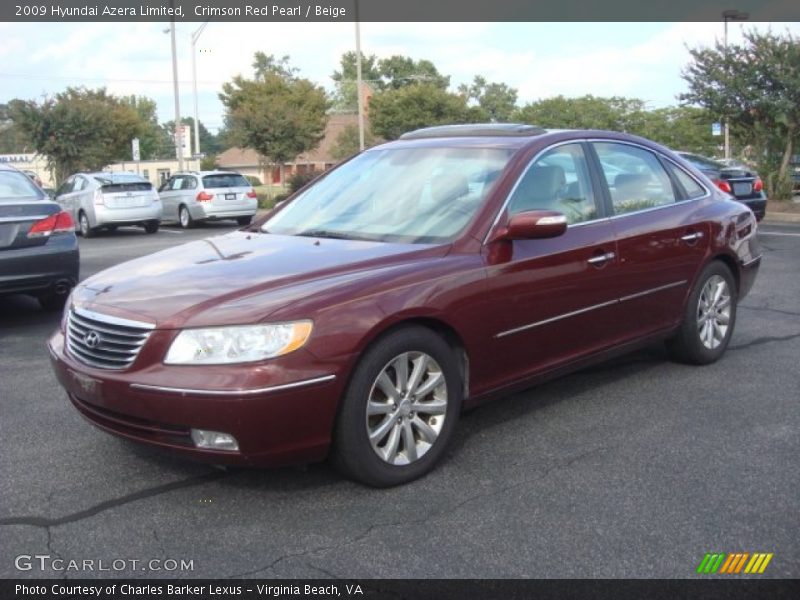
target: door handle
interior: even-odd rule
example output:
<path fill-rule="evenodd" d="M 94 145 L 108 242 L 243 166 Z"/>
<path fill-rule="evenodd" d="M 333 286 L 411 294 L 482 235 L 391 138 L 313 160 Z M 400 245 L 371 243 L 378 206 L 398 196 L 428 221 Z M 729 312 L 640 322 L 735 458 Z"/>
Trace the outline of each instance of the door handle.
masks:
<path fill-rule="evenodd" d="M 589 258 L 587 262 L 595 266 L 600 266 L 611 260 L 613 260 L 616 256 L 614 252 L 608 252 L 606 253 Z"/>
<path fill-rule="evenodd" d="M 681 240 L 687 242 L 696 241 L 704 237 L 702 232 L 694 232 L 685 235 L 681 237 Z"/>

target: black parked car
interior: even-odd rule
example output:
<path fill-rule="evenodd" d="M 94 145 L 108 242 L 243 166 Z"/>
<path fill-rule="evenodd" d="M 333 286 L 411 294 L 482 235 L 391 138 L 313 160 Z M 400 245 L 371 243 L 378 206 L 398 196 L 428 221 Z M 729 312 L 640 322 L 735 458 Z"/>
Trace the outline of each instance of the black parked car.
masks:
<path fill-rule="evenodd" d="M 677 154 L 701 171 L 721 189 L 749 207 L 759 221 L 765 216 L 767 200 L 766 195 L 763 190 L 763 183 L 756 172 L 746 167 L 727 166 L 722 163 L 703 156 L 687 152 L 677 152 Z"/>
<path fill-rule="evenodd" d="M 59 309 L 78 280 L 79 272 L 79 251 L 72 218 L 57 203 L 50 201 L 46 193 L 21 172 L 8 166 L 0 164 L 0 295 L 23 293 L 36 297 L 44 309 Z"/>

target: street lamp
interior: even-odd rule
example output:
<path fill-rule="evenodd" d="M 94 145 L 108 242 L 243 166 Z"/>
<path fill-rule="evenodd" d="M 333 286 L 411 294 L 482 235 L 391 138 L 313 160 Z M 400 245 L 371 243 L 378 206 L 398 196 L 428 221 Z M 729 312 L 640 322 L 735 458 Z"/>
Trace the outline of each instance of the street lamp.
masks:
<path fill-rule="evenodd" d="M 200 156 L 200 151 L 199 123 L 198 112 L 197 72 L 196 69 L 196 44 L 205 27 L 209 24 L 207 20 L 195 31 L 191 35 L 191 45 L 192 63 L 193 79 L 194 121 L 195 155 Z"/>
<path fill-rule="evenodd" d="M 725 51 L 726 58 L 727 60 L 728 38 L 728 21 L 744 21 L 749 19 L 749 13 L 740 11 L 735 9 L 729 9 L 722 12 L 722 15 L 724 23 L 724 38 L 723 42 Z M 730 141 L 729 120 L 726 116 L 724 124 L 724 154 L 726 159 L 730 159 Z"/>

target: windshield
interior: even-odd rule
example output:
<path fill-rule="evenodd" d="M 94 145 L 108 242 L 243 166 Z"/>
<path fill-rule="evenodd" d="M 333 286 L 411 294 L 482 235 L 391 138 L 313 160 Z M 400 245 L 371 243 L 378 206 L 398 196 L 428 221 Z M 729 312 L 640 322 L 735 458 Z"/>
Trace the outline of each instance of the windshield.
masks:
<path fill-rule="evenodd" d="M 103 185 L 108 185 L 124 183 L 136 183 L 147 182 L 148 180 L 138 175 L 125 173 L 107 173 L 102 175 L 95 175 L 94 179 Z"/>
<path fill-rule="evenodd" d="M 45 195 L 24 173 L 8 170 L 0 170 L 0 201 L 7 200 L 32 199 L 40 200 L 45 199 Z"/>
<path fill-rule="evenodd" d="M 262 231 L 271 233 L 408 243 L 438 243 L 452 240 L 464 229 L 510 158 L 512 150 L 492 148 L 438 148 L 423 148 L 376 149 L 364 153 L 323 177 L 262 226 Z"/>

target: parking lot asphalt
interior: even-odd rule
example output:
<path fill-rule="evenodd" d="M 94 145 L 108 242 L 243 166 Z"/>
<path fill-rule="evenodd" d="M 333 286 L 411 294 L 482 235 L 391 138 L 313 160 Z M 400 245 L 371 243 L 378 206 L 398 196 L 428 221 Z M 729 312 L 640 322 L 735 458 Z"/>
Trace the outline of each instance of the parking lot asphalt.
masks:
<path fill-rule="evenodd" d="M 109 436 L 86 423 L 71 406 L 52 374 L 44 343 L 60 316 L 41 312 L 34 301 L 19 297 L 0 299 L 0 570 L 0 577 L 283 577 L 342 578 L 691 577 L 706 552 L 774 552 L 765 576 L 800 578 L 800 248 L 800 227 L 771 225 L 760 228 L 764 259 L 754 290 L 741 304 L 732 344 L 721 362 L 702 368 L 671 363 L 659 345 L 489 404 L 462 416 L 453 445 L 441 465 L 426 478 L 398 488 L 377 491 L 344 480 L 327 464 L 272 470 L 223 470 L 174 458 Z M 113 264 L 179 243 L 231 230 L 230 224 L 182 232 L 169 226 L 153 236 L 132 229 L 81 241 L 82 278 Z M 193 561 L 192 571 L 158 571 L 127 562 L 121 570 L 95 571 L 15 569 L 15 556 L 36 554 L 75 561 L 168 559 Z"/>

